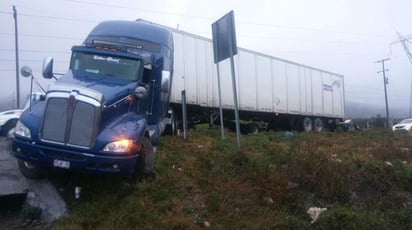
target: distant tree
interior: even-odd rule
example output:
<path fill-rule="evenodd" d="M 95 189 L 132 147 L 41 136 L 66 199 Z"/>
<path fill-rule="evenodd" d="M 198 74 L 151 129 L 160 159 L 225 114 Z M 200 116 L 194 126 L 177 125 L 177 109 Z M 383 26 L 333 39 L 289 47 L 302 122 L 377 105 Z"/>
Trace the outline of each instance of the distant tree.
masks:
<path fill-rule="evenodd" d="M 386 123 L 384 118 L 380 116 L 382 115 L 378 114 L 377 113 L 376 119 L 375 117 L 373 124 L 374 122 L 374 127 L 377 128 L 384 128 L 386 127 Z"/>

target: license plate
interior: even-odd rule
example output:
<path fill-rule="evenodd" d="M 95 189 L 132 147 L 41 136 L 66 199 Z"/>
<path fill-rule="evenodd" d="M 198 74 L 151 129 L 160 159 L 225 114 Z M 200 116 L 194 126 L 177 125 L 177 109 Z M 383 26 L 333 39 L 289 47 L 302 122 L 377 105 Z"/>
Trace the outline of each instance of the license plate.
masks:
<path fill-rule="evenodd" d="M 63 168 L 67 169 L 70 168 L 70 163 L 69 161 L 57 160 L 58 159 L 54 160 L 53 165 L 54 167 Z"/>

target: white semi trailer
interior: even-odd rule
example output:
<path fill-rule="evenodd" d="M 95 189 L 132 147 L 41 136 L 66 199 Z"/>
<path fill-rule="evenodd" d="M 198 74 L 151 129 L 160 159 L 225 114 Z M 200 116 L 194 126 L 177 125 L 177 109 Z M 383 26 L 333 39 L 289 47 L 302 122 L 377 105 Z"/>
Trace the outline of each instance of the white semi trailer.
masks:
<path fill-rule="evenodd" d="M 306 131 L 322 131 L 325 127 L 331 129 L 336 127 L 336 123 L 344 118 L 344 79 L 342 75 L 263 54 L 246 49 L 238 48 L 238 53 L 234 58 L 240 120 L 252 121 L 248 127 L 253 130 L 257 128 L 284 129 L 298 129 Z M 200 121 L 214 123 L 219 117 L 219 101 L 217 71 L 213 56 L 213 45 L 212 40 L 182 31 L 169 28 L 173 31 L 174 49 L 174 76 L 170 101 L 174 114 L 174 119 L 177 123 L 181 118 L 182 89 L 186 92 L 187 111 L 189 123 Z M 233 121 L 233 114 L 234 105 L 230 67 L 230 60 L 227 59 L 219 64 L 220 73 L 222 106 L 224 111 L 224 119 Z"/>

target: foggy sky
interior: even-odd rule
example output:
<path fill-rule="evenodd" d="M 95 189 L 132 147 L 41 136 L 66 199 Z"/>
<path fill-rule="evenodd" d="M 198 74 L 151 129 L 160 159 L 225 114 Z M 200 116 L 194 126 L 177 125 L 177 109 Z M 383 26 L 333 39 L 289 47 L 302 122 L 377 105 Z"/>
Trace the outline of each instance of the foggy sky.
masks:
<path fill-rule="evenodd" d="M 405 35 L 412 34 L 410 9 L 412 9 L 412 1 L 404 0 L 265 0 L 246 1 L 224 0 L 195 1 L 185 0 L 155 0 L 149 1 L 133 0 L 108 1 L 104 0 L 1 0 L 0 5 L 0 72 L 2 79 L 0 87 L 0 104 L 8 104 L 14 107 L 12 98 L 16 93 L 14 42 L 14 23 L 11 6 L 16 5 L 18 16 L 19 46 L 20 52 L 20 66 L 27 65 L 31 66 L 35 76 L 45 88 L 53 81 L 41 79 L 41 66 L 44 57 L 50 56 L 54 58 L 55 72 L 63 73 L 67 71 L 71 46 L 80 44 L 94 26 L 102 20 L 134 20 L 140 18 L 206 37 L 211 38 L 211 24 L 229 11 L 234 9 L 238 46 L 270 55 L 344 75 L 346 101 L 352 101 L 384 107 L 384 95 L 382 75 L 377 73 L 383 67 L 375 61 L 385 58 L 392 59 L 385 63 L 389 80 L 388 95 L 390 108 L 403 108 L 408 115 L 409 108 L 412 73 L 412 67 L 400 43 L 389 45 L 397 40 L 396 30 Z M 29 91 L 29 79 L 21 78 L 21 100 Z"/>

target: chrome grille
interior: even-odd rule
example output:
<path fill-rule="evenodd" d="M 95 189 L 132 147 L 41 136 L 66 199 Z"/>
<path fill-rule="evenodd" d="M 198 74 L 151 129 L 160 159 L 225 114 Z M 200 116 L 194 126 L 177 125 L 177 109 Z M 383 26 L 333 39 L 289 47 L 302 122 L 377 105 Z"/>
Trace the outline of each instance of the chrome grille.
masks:
<path fill-rule="evenodd" d="M 92 98 L 80 94 L 79 91 L 74 91 L 70 92 L 53 92 L 48 95 L 47 104 L 45 109 L 41 132 L 41 137 L 42 141 L 65 145 L 85 148 L 89 148 L 93 146 L 98 130 L 98 126 L 100 119 L 101 108 L 100 104 L 101 100 L 97 101 Z"/>
<path fill-rule="evenodd" d="M 92 136 L 93 138 L 93 132 L 95 121 L 95 107 L 89 104 L 82 102 L 77 102 L 73 114 L 73 118 L 71 123 L 70 136 L 69 134 L 68 144 L 80 146 L 91 146 Z"/>
<path fill-rule="evenodd" d="M 67 99 L 63 98 L 51 98 L 48 102 L 44 115 L 43 130 L 43 139 L 55 142 L 59 142 L 63 143 L 65 139 L 65 134 L 68 116 L 67 111 L 68 106 Z"/>

